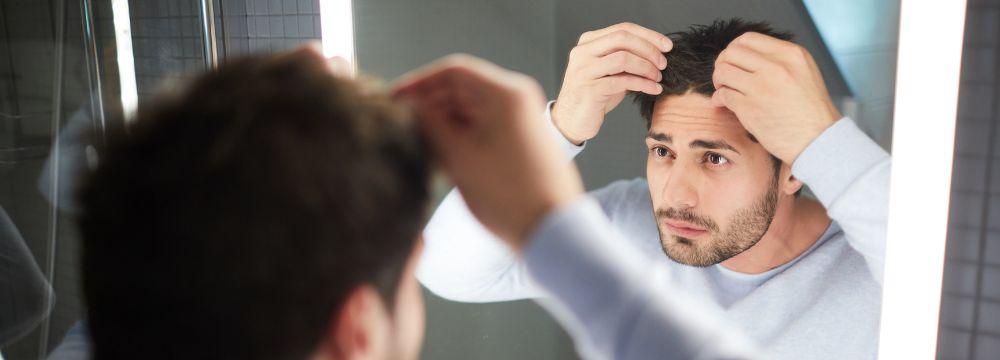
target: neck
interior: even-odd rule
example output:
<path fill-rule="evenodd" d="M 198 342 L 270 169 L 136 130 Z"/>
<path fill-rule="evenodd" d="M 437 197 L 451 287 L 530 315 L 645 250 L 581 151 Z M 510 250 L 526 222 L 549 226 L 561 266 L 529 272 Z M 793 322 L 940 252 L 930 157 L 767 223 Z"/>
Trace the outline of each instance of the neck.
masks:
<path fill-rule="evenodd" d="M 831 221 L 822 205 L 810 198 L 787 195 L 783 195 L 777 205 L 775 215 L 767 231 L 756 245 L 738 255 L 726 260 L 720 264 L 726 268 L 738 272 L 752 274 L 759 274 L 783 265 L 796 258 L 811 247 L 823 234 L 829 226 Z"/>

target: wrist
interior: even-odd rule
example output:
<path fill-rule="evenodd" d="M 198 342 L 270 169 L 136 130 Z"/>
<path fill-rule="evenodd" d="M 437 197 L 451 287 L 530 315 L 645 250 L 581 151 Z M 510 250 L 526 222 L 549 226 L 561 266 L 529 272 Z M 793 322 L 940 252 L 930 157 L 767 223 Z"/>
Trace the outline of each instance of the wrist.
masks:
<path fill-rule="evenodd" d="M 566 129 L 568 128 L 562 120 L 561 113 L 559 109 L 558 102 L 554 102 L 550 111 L 551 120 L 558 131 L 566 140 L 576 146 L 580 146 L 589 139 L 584 138 L 575 135 Z"/>
<path fill-rule="evenodd" d="M 802 138 L 807 140 L 795 148 L 794 152 L 789 155 L 786 164 L 793 165 L 800 155 L 828 129 L 833 126 L 836 122 L 842 118 L 839 112 L 834 108 L 826 118 L 827 120 L 819 123 L 815 126 Z"/>

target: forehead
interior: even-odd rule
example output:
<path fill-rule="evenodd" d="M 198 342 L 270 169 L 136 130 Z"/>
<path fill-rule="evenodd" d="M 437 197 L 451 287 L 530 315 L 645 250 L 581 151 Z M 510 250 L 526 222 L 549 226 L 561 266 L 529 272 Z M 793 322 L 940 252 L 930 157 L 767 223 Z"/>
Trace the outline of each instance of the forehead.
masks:
<path fill-rule="evenodd" d="M 702 137 L 706 136 L 734 141 L 742 144 L 744 140 L 751 143 L 749 134 L 739 121 L 733 112 L 723 107 L 716 107 L 711 104 L 709 97 L 699 94 L 689 93 L 689 94 L 670 96 L 661 99 L 656 102 L 652 113 L 650 131 L 662 133 L 677 138 Z"/>

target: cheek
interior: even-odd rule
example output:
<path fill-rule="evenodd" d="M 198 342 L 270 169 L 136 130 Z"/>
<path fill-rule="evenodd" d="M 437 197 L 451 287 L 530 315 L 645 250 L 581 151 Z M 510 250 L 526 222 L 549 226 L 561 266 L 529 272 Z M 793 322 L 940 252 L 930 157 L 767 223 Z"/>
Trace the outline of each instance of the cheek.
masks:
<path fill-rule="evenodd" d="M 403 274 L 407 275 L 401 283 L 395 306 L 395 326 L 398 344 L 397 345 L 401 352 L 401 356 L 408 359 L 415 359 L 419 353 L 423 341 L 425 328 L 425 308 L 421 289 L 415 277 L 410 274 Z"/>
<path fill-rule="evenodd" d="M 729 219 L 735 212 L 750 206 L 763 194 L 766 189 L 762 184 L 758 184 L 758 179 L 744 173 L 731 173 L 724 176 L 706 176 L 701 186 L 701 205 L 703 214 L 710 216 L 724 228 Z"/>
<path fill-rule="evenodd" d="M 659 205 L 662 200 L 662 194 L 664 187 L 664 185 L 668 178 L 668 168 L 663 165 L 662 163 L 654 161 L 653 159 L 648 157 L 647 160 L 646 173 L 646 177 L 652 201 L 655 209 L 659 209 Z"/>

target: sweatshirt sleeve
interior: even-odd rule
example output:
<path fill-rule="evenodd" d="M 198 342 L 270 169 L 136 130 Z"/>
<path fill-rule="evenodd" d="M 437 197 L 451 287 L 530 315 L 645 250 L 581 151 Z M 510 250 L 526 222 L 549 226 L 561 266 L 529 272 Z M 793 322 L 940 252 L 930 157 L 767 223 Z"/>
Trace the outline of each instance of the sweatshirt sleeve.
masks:
<path fill-rule="evenodd" d="M 854 121 L 845 117 L 835 123 L 810 144 L 793 164 L 792 174 L 808 185 L 827 210 L 830 217 L 838 223 L 843 230 L 850 245 L 864 257 L 876 281 L 881 285 L 884 266 L 891 160 L 890 155 L 858 128 Z"/>

